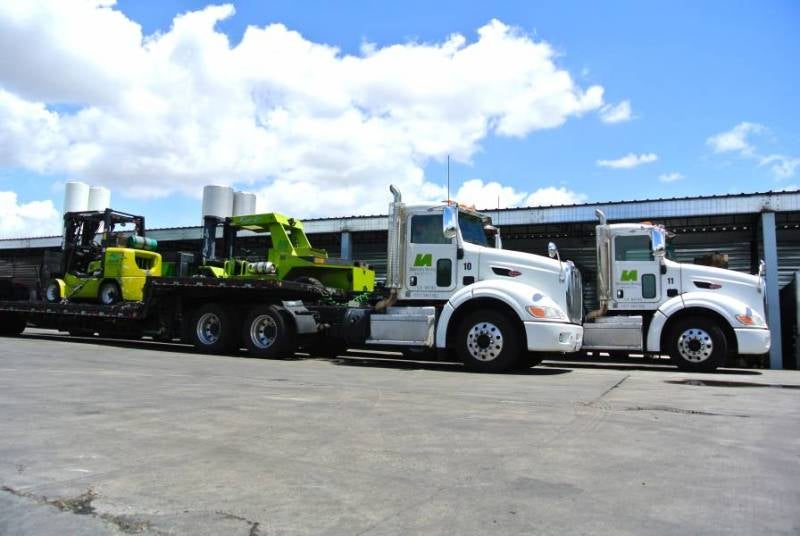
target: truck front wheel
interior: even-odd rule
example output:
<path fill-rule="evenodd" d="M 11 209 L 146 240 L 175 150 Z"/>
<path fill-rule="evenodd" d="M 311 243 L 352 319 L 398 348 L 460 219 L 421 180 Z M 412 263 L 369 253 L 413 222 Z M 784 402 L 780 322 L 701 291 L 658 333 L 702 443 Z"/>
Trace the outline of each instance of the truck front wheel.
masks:
<path fill-rule="evenodd" d="M 718 367 L 724 365 L 727 357 L 728 349 L 727 339 L 721 327 L 714 320 L 698 316 L 679 320 L 672 328 L 668 337 L 667 350 L 673 363 L 679 368 L 686 371 L 701 372 L 713 371 Z"/>
<path fill-rule="evenodd" d="M 234 347 L 237 331 L 234 325 L 233 315 L 224 306 L 212 303 L 201 306 L 194 313 L 188 329 L 188 339 L 198 351 L 209 354 L 222 353 L 229 351 Z"/>
<path fill-rule="evenodd" d="M 286 321 L 275 306 L 257 306 L 250 310 L 243 323 L 243 330 L 242 337 L 245 345 L 250 355 L 259 358 L 278 358 L 293 354 L 294 346 L 291 331 Z"/>
<path fill-rule="evenodd" d="M 505 314 L 495 310 L 481 310 L 470 313 L 462 320 L 457 329 L 456 342 L 456 350 L 459 357 L 468 369 L 481 372 L 499 372 L 509 370 L 516 366 L 522 356 L 521 338 L 517 324 Z"/>

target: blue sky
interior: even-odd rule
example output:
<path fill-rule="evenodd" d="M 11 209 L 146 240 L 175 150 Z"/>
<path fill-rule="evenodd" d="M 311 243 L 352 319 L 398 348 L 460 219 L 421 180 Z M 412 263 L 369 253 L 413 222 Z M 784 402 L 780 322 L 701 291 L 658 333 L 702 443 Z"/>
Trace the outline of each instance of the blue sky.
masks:
<path fill-rule="evenodd" d="M 441 44 L 452 34 L 461 33 L 469 44 L 478 40 L 477 30 L 496 18 L 534 42 L 547 42 L 554 50 L 553 65 L 569 74 L 582 91 L 596 84 L 604 89 L 602 106 L 615 107 L 625 100 L 630 104 L 630 118 L 612 124 L 602 121 L 602 107 L 566 114 L 562 125 L 528 130 L 521 135 L 504 135 L 491 129 L 468 150 L 455 143 L 451 177 L 455 192 L 464 180 L 480 179 L 482 200 L 491 194 L 481 188 L 493 180 L 517 193 L 502 204 L 524 204 L 533 191 L 553 187 L 570 193 L 568 199 L 595 201 L 698 195 L 790 188 L 800 183 L 800 132 L 797 100 L 800 6 L 797 2 L 556 2 L 431 2 L 411 1 L 381 4 L 374 2 L 235 2 L 235 14 L 221 18 L 214 27 L 228 36 L 231 48 L 239 44 L 248 26 L 264 27 L 277 22 L 298 33 L 308 42 L 336 47 L 345 55 L 360 56 L 365 42 L 378 49 L 411 43 Z M 151 181 L 139 191 L 130 187 L 147 164 L 147 143 L 136 143 L 138 163 L 125 176 L 99 179 L 97 170 L 82 175 L 80 165 L 39 164 L 35 157 L 4 158 L 0 148 L 0 191 L 16 192 L 18 205 L 50 199 L 57 209 L 61 203 L 59 184 L 70 177 L 112 187 L 115 208 L 144 213 L 151 226 L 196 224 L 199 210 L 197 193 L 205 182 L 218 182 L 216 176 L 184 178 L 181 170 L 170 167 L 182 185 L 177 191 L 158 192 L 158 181 Z M 71 89 L 36 92 L 35 81 L 18 82 L 14 69 L 0 63 L 0 87 L 30 103 L 42 103 L 50 112 L 68 115 L 93 106 L 103 107 L 103 96 L 96 102 Z M 205 9 L 207 2 L 122 0 L 113 8 L 140 26 L 143 35 L 170 33 L 175 15 Z M 256 167 L 229 177 L 239 186 L 285 202 L 293 198 L 268 186 L 280 173 Z M 361 204 L 302 204 L 267 208 L 308 216 L 341 215 L 378 206 L 365 197 Z M 442 150 L 414 156 L 428 183 L 443 184 L 446 172 Z M 631 155 L 650 161 L 633 167 L 610 167 L 597 164 Z M 297 196 L 325 195 L 325 181 L 296 187 Z M 124 167 L 129 157 L 122 150 L 112 155 Z M 117 135 L 114 130 L 98 127 L 98 136 Z M 330 195 L 345 198 L 358 181 L 345 190 Z M 383 182 L 363 185 L 365 189 L 383 187 Z M 90 53 L 80 48 L 70 59 Z M 268 109 L 271 92 L 261 102 Z M 307 153 L 316 158 L 312 143 Z"/>

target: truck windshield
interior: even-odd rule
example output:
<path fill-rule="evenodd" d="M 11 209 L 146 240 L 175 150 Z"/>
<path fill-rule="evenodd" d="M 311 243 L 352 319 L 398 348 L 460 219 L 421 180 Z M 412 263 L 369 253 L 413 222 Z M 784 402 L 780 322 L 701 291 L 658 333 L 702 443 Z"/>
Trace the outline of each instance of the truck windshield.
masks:
<path fill-rule="evenodd" d="M 459 225 L 463 240 L 466 242 L 481 246 L 487 247 L 489 246 L 486 234 L 484 230 L 484 222 L 479 218 L 465 213 L 459 212 Z"/>

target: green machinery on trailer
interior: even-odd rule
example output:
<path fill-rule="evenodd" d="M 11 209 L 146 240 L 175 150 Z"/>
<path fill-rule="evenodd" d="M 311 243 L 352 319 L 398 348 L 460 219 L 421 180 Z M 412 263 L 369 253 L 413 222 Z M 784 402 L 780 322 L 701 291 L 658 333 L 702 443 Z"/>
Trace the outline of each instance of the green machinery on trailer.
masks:
<path fill-rule="evenodd" d="M 358 261 L 329 258 L 326 251 L 312 246 L 305 232 L 301 221 L 278 213 L 265 213 L 224 218 L 206 217 L 203 235 L 203 264 L 197 274 L 220 278 L 265 279 L 287 280 L 317 284 L 350 293 L 370 292 L 374 289 L 375 273 L 369 266 Z M 258 234 L 269 233 L 273 246 L 267 250 L 267 259 L 254 261 L 235 256 L 237 235 L 241 231 L 248 231 Z M 221 222 L 223 226 L 223 259 L 217 259 L 215 252 L 216 229 Z"/>

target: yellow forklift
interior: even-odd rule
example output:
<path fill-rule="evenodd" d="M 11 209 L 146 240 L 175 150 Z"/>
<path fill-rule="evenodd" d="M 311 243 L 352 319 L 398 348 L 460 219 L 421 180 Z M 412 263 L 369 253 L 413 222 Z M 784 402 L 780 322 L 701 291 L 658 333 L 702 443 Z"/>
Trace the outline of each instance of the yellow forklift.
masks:
<path fill-rule="evenodd" d="M 155 252 L 157 241 L 145 237 L 145 222 L 144 217 L 107 209 L 103 211 L 69 212 L 64 215 L 64 230 L 60 269 L 45 287 L 45 299 L 52 303 L 76 300 L 98 302 L 103 305 L 111 305 L 121 302 L 134 302 L 143 300 L 143 289 L 147 276 L 162 276 L 162 256 Z M 132 224 L 132 229 L 119 229 Z"/>

